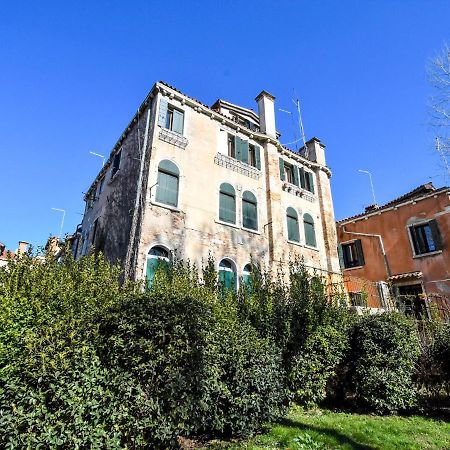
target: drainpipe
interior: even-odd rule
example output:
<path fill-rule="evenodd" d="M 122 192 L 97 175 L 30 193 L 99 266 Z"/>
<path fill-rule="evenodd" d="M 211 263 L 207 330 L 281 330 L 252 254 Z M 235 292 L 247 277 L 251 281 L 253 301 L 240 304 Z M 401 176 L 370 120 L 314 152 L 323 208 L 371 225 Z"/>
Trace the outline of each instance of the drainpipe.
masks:
<path fill-rule="evenodd" d="M 385 250 L 383 240 L 381 235 L 377 234 L 362 233 L 358 232 L 347 231 L 345 230 L 345 226 L 341 226 L 344 233 L 349 234 L 360 236 L 373 237 L 378 238 L 380 245 L 384 261 L 384 263 L 388 280 L 391 276 L 391 272 L 389 264 Z"/>

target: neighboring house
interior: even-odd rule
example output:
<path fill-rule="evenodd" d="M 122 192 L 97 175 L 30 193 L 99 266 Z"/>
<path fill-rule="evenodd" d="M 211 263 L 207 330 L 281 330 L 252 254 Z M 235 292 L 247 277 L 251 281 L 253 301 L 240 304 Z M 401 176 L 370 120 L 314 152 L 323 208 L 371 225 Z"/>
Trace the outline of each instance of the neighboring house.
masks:
<path fill-rule="evenodd" d="M 363 213 L 337 222 L 340 261 L 344 274 L 349 274 L 375 282 L 384 281 L 392 285 L 392 292 L 396 298 L 402 300 L 403 304 L 398 306 L 413 310 L 419 315 L 425 312 L 429 313 L 425 299 L 436 299 L 440 308 L 445 308 L 450 296 L 450 188 L 446 187 L 436 189 L 430 182 L 382 206 L 372 205 Z"/>
<path fill-rule="evenodd" d="M 339 272 L 336 234 L 330 184 L 331 173 L 325 163 L 325 146 L 315 137 L 298 154 L 280 144 L 275 125 L 275 97 L 264 91 L 256 98 L 258 112 L 221 100 L 209 107 L 162 82 L 157 82 L 115 145 L 108 160 L 85 194 L 86 207 L 78 241 L 73 243 L 77 256 L 86 254 L 92 246 L 104 252 L 107 259 L 122 263 L 127 277 L 151 280 L 158 265 L 170 261 L 175 255 L 200 267 L 210 254 L 215 260 L 223 284 L 235 287 L 249 276 L 251 258 L 271 268 L 287 263 L 290 256 L 302 256 L 308 266 L 331 272 Z"/>
<path fill-rule="evenodd" d="M 6 249 L 6 245 L 1 242 L 0 243 L 0 268 L 3 267 L 7 266 L 8 262 L 8 259 L 14 257 L 19 254 L 21 253 L 25 253 L 28 249 L 29 243 L 28 243 L 24 241 L 19 241 L 18 245 L 18 249 L 14 252 Z"/>

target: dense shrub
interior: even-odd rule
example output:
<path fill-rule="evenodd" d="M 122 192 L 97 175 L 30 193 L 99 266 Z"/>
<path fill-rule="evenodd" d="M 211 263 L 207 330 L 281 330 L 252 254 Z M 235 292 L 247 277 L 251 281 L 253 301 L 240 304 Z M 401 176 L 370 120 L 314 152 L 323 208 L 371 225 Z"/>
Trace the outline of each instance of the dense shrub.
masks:
<path fill-rule="evenodd" d="M 415 366 L 419 356 L 419 345 L 413 322 L 397 313 L 386 314 L 374 316 L 364 316 L 359 320 L 354 328 L 351 339 L 350 363 L 352 367 L 351 374 L 351 383 L 357 401 L 359 405 L 379 413 L 393 413 L 411 408 L 414 404 L 416 399 L 415 387 L 413 381 Z"/>
<path fill-rule="evenodd" d="M 28 257 L 15 261 L 8 272 L 0 272 L 0 390 L 0 446 L 7 448 L 36 448 L 40 447 L 77 448 L 175 448 L 178 436 L 197 432 L 247 434 L 267 420 L 272 420 L 281 414 L 284 401 L 283 378 L 279 351 L 270 340 L 259 336 L 251 326 L 238 320 L 235 305 L 218 299 L 211 290 L 200 285 L 195 274 L 181 266 L 156 276 L 151 291 L 143 293 L 136 284 L 123 287 L 118 284 L 119 270 L 106 264 L 101 257 L 92 255 L 76 263 L 68 257 L 60 264 L 50 258 L 37 262 Z"/>

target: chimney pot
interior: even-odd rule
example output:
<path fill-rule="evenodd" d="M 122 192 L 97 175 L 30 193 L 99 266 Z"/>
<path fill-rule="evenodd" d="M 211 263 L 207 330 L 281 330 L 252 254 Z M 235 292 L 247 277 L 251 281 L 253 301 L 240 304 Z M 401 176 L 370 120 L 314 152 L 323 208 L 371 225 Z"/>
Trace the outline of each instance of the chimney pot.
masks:
<path fill-rule="evenodd" d="M 266 91 L 263 90 L 255 99 L 258 104 L 258 110 L 260 126 L 261 131 L 271 137 L 276 138 L 275 113 L 275 97 Z"/>

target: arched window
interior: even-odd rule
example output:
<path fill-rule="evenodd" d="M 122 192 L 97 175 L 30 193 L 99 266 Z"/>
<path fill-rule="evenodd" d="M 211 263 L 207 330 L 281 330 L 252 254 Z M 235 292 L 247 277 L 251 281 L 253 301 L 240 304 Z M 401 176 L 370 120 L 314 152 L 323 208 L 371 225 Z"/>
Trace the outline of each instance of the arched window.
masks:
<path fill-rule="evenodd" d="M 147 284 L 149 288 L 152 286 L 155 275 L 158 271 L 158 270 L 168 268 L 170 261 L 170 255 L 168 250 L 160 246 L 156 246 L 151 248 L 148 254 L 147 259 L 147 267 L 146 272 Z"/>
<path fill-rule="evenodd" d="M 164 160 L 160 162 L 158 169 L 158 181 L 156 193 L 156 200 L 155 201 L 177 207 L 178 203 L 179 173 L 178 167 L 172 162 L 168 160 Z"/>
<path fill-rule="evenodd" d="M 288 239 L 289 241 L 298 242 L 300 241 L 299 230 L 298 215 L 295 209 L 291 207 L 287 207 L 287 221 Z"/>
<path fill-rule="evenodd" d="M 243 227 L 249 229 L 256 230 L 258 229 L 257 210 L 257 200 L 254 194 L 249 191 L 245 191 L 243 195 L 242 202 Z"/>
<path fill-rule="evenodd" d="M 235 191 L 232 185 L 228 183 L 223 183 L 220 185 L 219 200 L 219 220 L 230 223 L 235 224 L 236 222 L 236 202 Z"/>
<path fill-rule="evenodd" d="M 251 292 L 252 286 L 252 280 L 251 275 L 252 269 L 251 264 L 246 264 L 243 269 L 242 276 L 242 280 L 243 286 L 248 290 L 246 291 Z"/>
<path fill-rule="evenodd" d="M 305 241 L 306 245 L 316 247 L 316 239 L 314 221 L 311 215 L 309 214 L 304 214 L 304 221 Z"/>
<path fill-rule="evenodd" d="M 219 281 L 223 294 L 227 291 L 236 291 L 237 287 L 236 278 L 236 270 L 235 266 L 233 262 L 227 259 L 223 259 L 219 265 Z"/>

